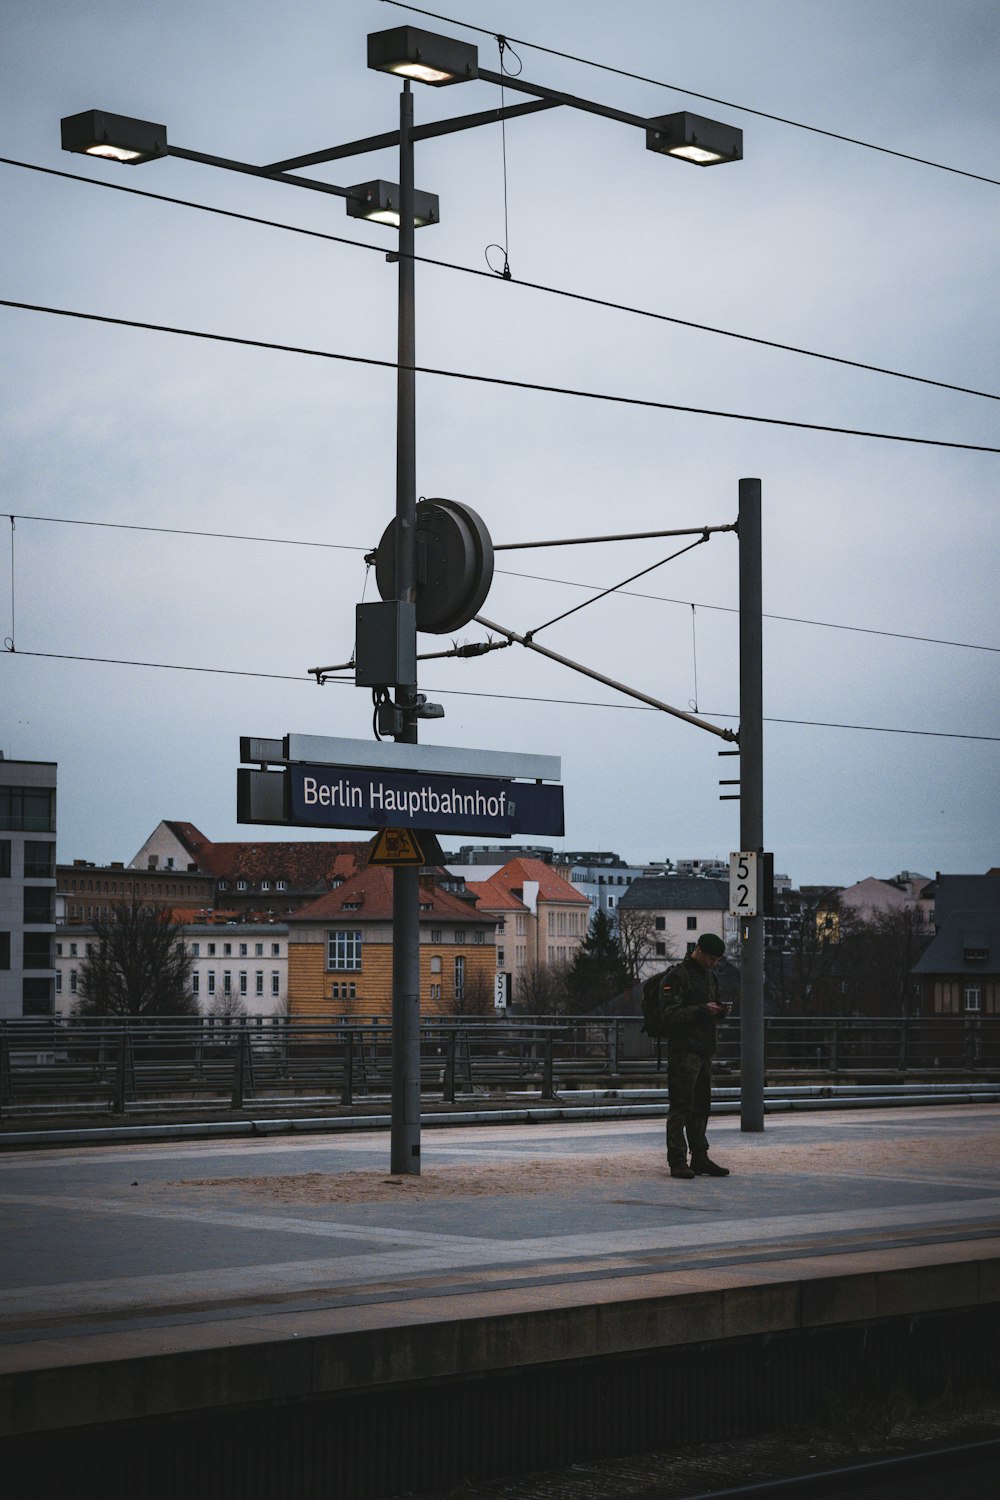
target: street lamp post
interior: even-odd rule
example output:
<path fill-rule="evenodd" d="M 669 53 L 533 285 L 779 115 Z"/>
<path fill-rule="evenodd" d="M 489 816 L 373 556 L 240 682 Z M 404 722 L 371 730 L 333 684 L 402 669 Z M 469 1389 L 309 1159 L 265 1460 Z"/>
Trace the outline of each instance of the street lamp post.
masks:
<path fill-rule="evenodd" d="M 412 681 L 396 682 L 391 715 L 380 716 L 380 726 L 389 721 L 395 742 L 415 745 L 421 706 L 416 684 L 416 604 L 419 591 L 416 506 L 414 225 L 438 222 L 437 199 L 414 189 L 414 141 L 562 106 L 597 114 L 644 130 L 647 149 L 704 167 L 742 158 L 742 131 L 686 112 L 650 119 L 479 67 L 477 46 L 406 25 L 368 36 L 368 67 L 402 77 L 398 131 L 259 166 L 169 145 L 165 126 L 99 111 L 88 111 L 62 120 L 63 149 L 107 157 L 131 165 L 171 155 L 344 198 L 350 215 L 398 224 L 397 431 L 394 560 L 396 621 L 402 660 L 413 661 Z M 393 1074 L 391 1168 L 394 1174 L 418 1174 L 420 1169 L 419 944 L 419 874 L 417 869 L 396 868 L 393 885 Z M 532 96 L 530 102 L 414 127 L 411 80 L 439 87 L 477 79 Z M 370 182 L 348 189 L 302 176 L 295 170 L 399 145 L 399 184 Z"/>

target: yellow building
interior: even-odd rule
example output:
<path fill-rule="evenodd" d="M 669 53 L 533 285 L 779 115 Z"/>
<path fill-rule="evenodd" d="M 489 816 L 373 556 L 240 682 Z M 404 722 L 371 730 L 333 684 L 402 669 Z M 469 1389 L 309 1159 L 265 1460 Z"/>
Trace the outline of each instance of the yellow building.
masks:
<path fill-rule="evenodd" d="M 336 888 L 288 917 L 288 981 L 289 1011 L 291 1018 L 318 1017 L 390 1016 L 392 1005 L 392 874 L 386 867 L 368 865 Z M 479 911 L 474 895 L 464 893 L 464 883 L 435 873 L 420 877 L 420 1008 L 424 1015 L 492 1014 L 496 968 L 496 917 Z"/>

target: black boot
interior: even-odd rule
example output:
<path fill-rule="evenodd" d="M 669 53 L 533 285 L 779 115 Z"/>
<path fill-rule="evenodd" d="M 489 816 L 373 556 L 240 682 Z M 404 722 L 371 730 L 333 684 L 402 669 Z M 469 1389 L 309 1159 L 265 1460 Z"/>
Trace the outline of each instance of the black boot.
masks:
<path fill-rule="evenodd" d="M 670 1177 L 688 1180 L 693 1180 L 696 1174 L 684 1161 L 679 1163 L 670 1165 Z"/>
<path fill-rule="evenodd" d="M 691 1165 L 695 1176 L 707 1175 L 713 1177 L 724 1177 L 730 1175 L 730 1170 L 715 1163 L 706 1156 L 699 1158 L 692 1158 Z"/>

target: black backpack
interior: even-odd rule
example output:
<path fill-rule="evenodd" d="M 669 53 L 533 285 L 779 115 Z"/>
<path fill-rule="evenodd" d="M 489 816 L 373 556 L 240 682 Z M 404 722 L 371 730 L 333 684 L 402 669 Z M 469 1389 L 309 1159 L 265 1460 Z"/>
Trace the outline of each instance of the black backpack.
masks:
<path fill-rule="evenodd" d="M 644 982 L 642 988 L 642 1002 L 643 1022 L 641 1031 L 654 1038 L 665 1036 L 665 1029 L 662 1022 L 661 997 L 661 985 L 668 971 L 664 970 L 653 975 Z"/>

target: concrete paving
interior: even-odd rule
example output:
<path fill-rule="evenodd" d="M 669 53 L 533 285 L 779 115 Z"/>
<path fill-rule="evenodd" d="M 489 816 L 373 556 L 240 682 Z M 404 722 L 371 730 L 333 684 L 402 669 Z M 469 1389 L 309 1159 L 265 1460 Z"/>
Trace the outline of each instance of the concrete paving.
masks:
<path fill-rule="evenodd" d="M 1000 1301 L 1000 1111 L 973 1106 L 774 1117 L 762 1135 L 742 1134 L 733 1116 L 712 1122 L 713 1156 L 733 1169 L 729 1179 L 672 1180 L 666 1172 L 662 1119 L 425 1130 L 421 1178 L 390 1179 L 385 1133 L 44 1150 L 0 1155 L 0 1433 L 39 1431 L 51 1426 L 298 1395 L 426 1375 L 476 1371 L 823 1323 Z"/>

